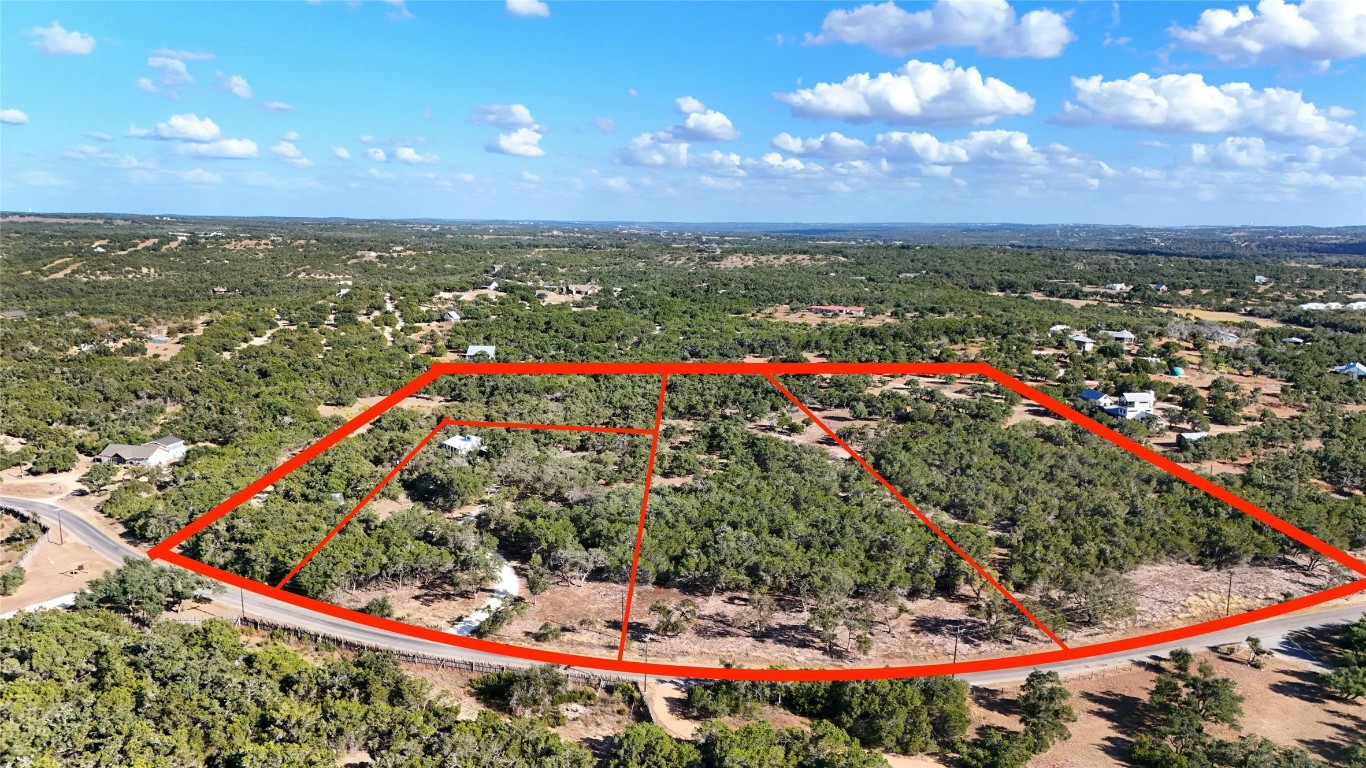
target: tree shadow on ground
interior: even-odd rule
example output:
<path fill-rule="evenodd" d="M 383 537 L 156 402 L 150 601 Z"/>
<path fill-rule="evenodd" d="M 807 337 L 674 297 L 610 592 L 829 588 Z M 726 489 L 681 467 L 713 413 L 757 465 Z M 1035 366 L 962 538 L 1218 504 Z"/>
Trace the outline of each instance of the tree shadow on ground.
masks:
<path fill-rule="evenodd" d="M 1127 765 L 1131 764 L 1128 755 L 1128 751 L 1131 740 L 1118 735 L 1110 735 L 1101 740 L 1101 751 L 1116 761 L 1122 764 Z"/>
<path fill-rule="evenodd" d="M 1116 733 L 1124 736 L 1133 737 L 1142 732 L 1144 724 L 1143 700 L 1137 697 L 1112 691 L 1082 692 L 1081 698 L 1094 706 L 1089 708 L 1090 712 L 1109 723 Z"/>
<path fill-rule="evenodd" d="M 1014 718 L 1019 716 L 1018 701 L 1014 695 L 992 688 L 974 687 L 969 690 L 973 703 L 984 709 L 1005 716 Z"/>
<path fill-rule="evenodd" d="M 1283 678 L 1272 683 L 1269 687 L 1273 692 L 1288 697 L 1315 704 L 1326 701 L 1330 698 L 1320 682 L 1318 673 L 1313 671 L 1288 669 L 1279 671 L 1279 675 Z"/>

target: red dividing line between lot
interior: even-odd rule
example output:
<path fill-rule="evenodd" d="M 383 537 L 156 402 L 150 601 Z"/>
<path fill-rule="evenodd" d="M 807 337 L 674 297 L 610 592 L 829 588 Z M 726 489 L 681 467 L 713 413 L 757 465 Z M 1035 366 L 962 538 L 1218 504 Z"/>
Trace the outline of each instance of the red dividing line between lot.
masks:
<path fill-rule="evenodd" d="M 766 378 L 789 400 L 841 447 L 871 475 L 889 491 L 909 510 L 913 513 L 956 553 L 1027 617 L 1031 622 L 1061 648 L 1069 648 L 1048 627 L 1035 616 L 1010 592 L 1004 587 L 904 496 L 814 413 L 801 402 L 771 374 L 764 374 Z"/>
<path fill-rule="evenodd" d="M 630 434 L 647 435 L 652 434 L 652 430 L 644 429 L 513 422 L 502 422 L 444 419 L 419 442 L 348 514 L 344 516 L 322 540 L 275 586 L 280 590 L 312 559 L 317 555 L 328 542 L 402 470 L 439 431 L 448 426 L 463 426 L 520 429 Z"/>
<path fill-rule="evenodd" d="M 275 587 L 281 589 L 312 559 L 322 550 L 324 546 L 346 526 L 354 516 L 374 498 L 443 428 L 450 425 L 448 420 L 443 420 L 415 445 L 377 485 L 321 539 Z"/>
<path fill-rule="evenodd" d="M 1099 657 L 1187 639 L 1316 606 L 1366 590 L 1366 578 L 1262 608 L 1198 624 L 1074 648 L 1038 652 L 960 662 L 845 669 L 740 669 L 626 661 L 623 657 L 630 609 L 626 607 L 618 658 L 584 656 L 453 635 L 351 610 L 229 573 L 176 552 L 175 548 L 260 492 L 443 375 L 462 374 L 508 375 L 564 374 L 581 375 L 708 375 L 759 374 L 767 378 L 922 520 L 929 521 L 772 377 L 786 374 L 983 375 L 1036 402 L 1048 410 L 1215 497 L 1356 572 L 1366 575 L 1366 563 L 1239 497 L 1195 473 L 985 363 L 715 363 L 711 362 L 635 363 L 488 363 L 436 363 L 432 368 L 194 520 L 147 552 L 149 559 L 167 561 L 220 581 L 306 609 L 396 634 L 482 652 L 556 664 L 583 666 L 620 672 L 726 679 L 799 681 L 804 680 L 877 679 L 1037 667 L 1070 660 Z M 663 380 L 654 429 L 642 432 L 654 435 L 647 471 L 652 475 L 662 417 L 665 384 Z M 633 596 L 648 498 L 644 498 L 627 600 Z M 587 428 L 591 431 L 622 431 L 603 428 Z M 524 425 L 501 423 L 510 429 Z M 644 495 L 650 493 L 648 476 Z"/>
<path fill-rule="evenodd" d="M 509 422 L 499 422 L 460 420 L 446 420 L 447 425 L 463 426 L 561 431 L 587 432 L 644 435 L 653 435 L 653 430 L 642 428 L 620 428 L 610 427 Z"/>
<path fill-rule="evenodd" d="M 1314 550 L 1357 573 L 1366 576 L 1366 563 L 1308 533 L 1149 448 L 1123 435 L 1040 391 L 993 368 L 989 368 L 984 375 L 1004 386 L 1139 458 L 1144 460 Z"/>
<path fill-rule="evenodd" d="M 359 429 L 442 375 L 438 370 L 430 369 L 409 383 L 356 416 L 334 431 L 231 496 L 209 512 L 194 520 L 172 535 L 150 549 L 148 553 L 152 559 L 165 555 L 192 536 L 210 525 L 280 479 L 286 476 L 325 450 Z"/>
<path fill-rule="evenodd" d="M 661 375 L 660 389 L 652 436 L 650 452 L 648 458 L 638 526 L 630 575 L 623 611 L 622 628 L 617 657 L 618 662 L 623 659 L 629 631 L 630 618 L 645 525 L 650 491 L 664 405 L 668 374 Z"/>

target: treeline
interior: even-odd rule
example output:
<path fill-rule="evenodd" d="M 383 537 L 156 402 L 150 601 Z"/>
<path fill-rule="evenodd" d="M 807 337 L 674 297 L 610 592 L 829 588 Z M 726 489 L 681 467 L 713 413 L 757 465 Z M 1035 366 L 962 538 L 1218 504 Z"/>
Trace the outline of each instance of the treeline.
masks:
<path fill-rule="evenodd" d="M 1327 765 L 1300 747 L 1282 747 L 1265 738 L 1250 733 L 1233 740 L 1219 737 L 1211 730 L 1239 730 L 1244 700 L 1231 679 L 1218 676 L 1209 661 L 1202 661 L 1192 669 L 1195 656 L 1185 649 L 1178 649 L 1169 655 L 1140 713 L 1142 730 L 1126 747 L 1127 756 L 1135 764 L 1152 768 L 1182 768 L 1188 766 L 1208 766 L 1212 768 L 1242 768 L 1249 766 L 1272 768 L 1314 768 Z M 1342 765 L 1353 768 L 1366 765 L 1366 751 L 1359 746 L 1347 748 Z"/>
<path fill-rule="evenodd" d="M 116 765 L 222 768 L 335 765 L 342 753 L 363 749 L 376 768 L 481 768 L 494 758 L 510 768 L 554 765 L 569 768 L 592 768 L 596 761 L 585 747 L 558 738 L 540 719 L 506 719 L 486 710 L 473 720 L 459 720 L 459 706 L 441 704 L 424 681 L 405 675 L 392 657 L 378 652 L 312 662 L 278 643 L 245 645 L 233 625 L 214 619 L 198 625 L 162 621 L 140 632 L 110 612 L 94 610 L 34 612 L 0 622 L 0 657 L 7 659 L 0 686 L 0 763 L 48 768 L 93 768 Z"/>
<path fill-rule="evenodd" d="M 1061 684 L 1056 672 L 1034 671 L 1021 687 L 1016 703 L 1022 730 L 983 726 L 973 738 L 967 737 L 972 718 L 968 706 L 968 684 L 946 677 L 860 681 L 773 683 L 750 681 L 716 681 L 692 686 L 688 691 L 688 706 L 697 717 L 756 717 L 762 706 L 780 707 L 798 715 L 814 719 L 813 730 L 822 727 L 841 729 L 863 747 L 907 755 L 934 752 L 955 753 L 967 768 L 1019 768 L 1054 745 L 1071 737 L 1068 724 L 1076 720 L 1069 693 Z"/>

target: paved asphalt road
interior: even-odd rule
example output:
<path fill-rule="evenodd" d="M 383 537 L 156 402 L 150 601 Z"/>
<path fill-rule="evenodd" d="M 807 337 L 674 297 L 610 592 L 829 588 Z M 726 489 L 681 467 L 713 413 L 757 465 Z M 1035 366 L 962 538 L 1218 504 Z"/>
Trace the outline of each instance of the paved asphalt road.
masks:
<path fill-rule="evenodd" d="M 268 597 L 228 587 L 216 600 L 237 609 L 243 602 L 248 614 L 280 623 L 373 645 L 436 657 L 513 665 L 528 665 L 532 662 L 479 652 L 384 631 L 314 612 Z M 1085 673 L 1135 660 L 1141 660 L 1164 655 L 1174 648 L 1221 645 L 1240 642 L 1249 636 L 1259 637 L 1270 650 L 1312 664 L 1318 663 L 1289 638 L 1293 632 L 1310 627 L 1353 621 L 1366 614 L 1366 604 L 1322 611 L 1291 614 L 1182 641 L 1098 657 L 1060 663 L 1046 667 L 1062 674 Z M 80 539 L 101 555 L 116 563 L 127 557 L 145 557 L 142 552 L 71 510 L 32 500 L 0 497 L 0 505 L 32 512 L 55 527 L 59 514 L 65 535 Z M 977 684 L 1012 681 L 1025 677 L 1029 670 L 1004 670 L 963 675 L 962 679 Z"/>
<path fill-rule="evenodd" d="M 300 608 L 285 602 L 229 586 L 214 599 L 236 610 L 243 607 L 249 615 L 304 629 L 351 639 L 357 642 L 438 657 L 506 664 L 519 662 L 512 659 L 391 633 Z M 120 563 L 127 557 L 145 557 L 145 553 L 110 533 L 106 528 L 92 523 L 73 510 L 37 501 L 0 496 L 0 506 L 11 507 L 35 514 L 54 528 L 60 519 L 64 535 L 81 541 L 112 562 Z"/>

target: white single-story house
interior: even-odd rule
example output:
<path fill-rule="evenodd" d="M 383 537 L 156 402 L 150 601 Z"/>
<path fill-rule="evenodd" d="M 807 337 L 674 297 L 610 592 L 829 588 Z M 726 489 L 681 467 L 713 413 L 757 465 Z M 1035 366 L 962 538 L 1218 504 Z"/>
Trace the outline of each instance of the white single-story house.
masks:
<path fill-rule="evenodd" d="M 1111 407 L 1114 403 L 1113 399 L 1108 395 L 1095 389 L 1087 388 L 1082 391 L 1078 397 L 1083 403 L 1094 404 L 1107 409 Z"/>
<path fill-rule="evenodd" d="M 446 440 L 441 444 L 444 451 L 455 455 L 466 456 L 474 452 L 483 450 L 483 438 L 471 435 L 457 435 Z"/>
<path fill-rule="evenodd" d="M 1227 331 L 1215 331 L 1207 334 L 1207 339 L 1218 343 L 1233 344 L 1240 341 L 1240 336 Z"/>
<path fill-rule="evenodd" d="M 1129 344 L 1136 341 L 1136 335 L 1126 329 L 1118 331 L 1113 331 L 1103 330 L 1098 333 L 1109 337 L 1113 340 L 1121 342 L 1123 344 Z"/>
<path fill-rule="evenodd" d="M 1155 393 L 1149 389 L 1148 391 L 1123 393 L 1116 404 L 1106 409 L 1111 415 L 1127 419 L 1133 419 L 1155 414 Z"/>
<path fill-rule="evenodd" d="M 149 341 L 156 344 L 164 344 L 169 342 L 169 337 L 165 335 L 155 334 L 149 337 Z"/>
<path fill-rule="evenodd" d="M 496 346 L 492 345 L 470 345 L 465 354 L 466 359 L 477 358 L 480 354 L 485 355 L 490 359 L 496 358 Z"/>
<path fill-rule="evenodd" d="M 1299 337 L 1288 337 L 1282 341 L 1285 343 L 1290 344 L 1300 345 L 1305 343 L 1305 340 Z"/>
<path fill-rule="evenodd" d="M 568 293 L 573 296 L 590 296 L 599 292 L 600 288 L 595 284 L 568 284 Z"/>
<path fill-rule="evenodd" d="M 1049 334 L 1053 335 L 1065 332 L 1072 329 L 1069 325 L 1063 324 L 1052 325 L 1048 330 Z"/>
<path fill-rule="evenodd" d="M 1183 448 L 1190 444 L 1203 439 L 1209 436 L 1209 432 L 1199 431 L 1185 432 L 1177 434 L 1177 446 Z"/>
<path fill-rule="evenodd" d="M 811 312 L 827 316 L 835 316 L 842 315 L 854 317 L 864 317 L 865 313 L 865 308 L 861 306 L 823 305 L 816 305 L 808 307 Z"/>
<path fill-rule="evenodd" d="M 184 441 L 177 437 L 168 435 L 141 445 L 109 444 L 94 460 L 99 463 L 112 463 L 151 466 L 162 466 L 183 458 L 187 450 Z"/>
<path fill-rule="evenodd" d="M 444 313 L 443 318 L 445 321 L 452 322 L 458 322 L 462 319 L 459 313 L 453 310 L 449 310 Z"/>
<path fill-rule="evenodd" d="M 1112 291 L 1127 291 L 1131 287 L 1124 283 L 1113 283 L 1105 285 L 1105 289 Z"/>
<path fill-rule="evenodd" d="M 1340 373 L 1345 374 L 1356 380 L 1366 376 L 1366 366 L 1359 362 L 1354 362 L 1337 367 L 1332 370 L 1336 373 Z"/>
<path fill-rule="evenodd" d="M 1254 275 L 1254 283 L 1260 285 L 1266 284 L 1270 282 L 1269 278 L 1262 275 Z"/>
<path fill-rule="evenodd" d="M 498 281 L 494 280 L 489 283 L 486 287 L 486 290 L 493 291 L 499 291 L 499 285 Z"/>
<path fill-rule="evenodd" d="M 1085 352 L 1092 352 L 1095 348 L 1095 341 L 1084 334 L 1085 333 L 1078 332 L 1071 335 L 1069 339 L 1076 344 Z"/>

